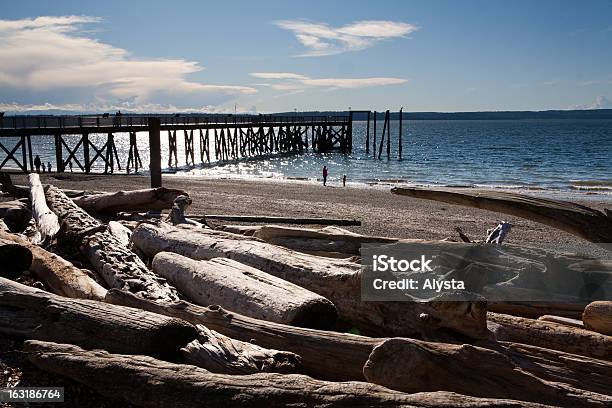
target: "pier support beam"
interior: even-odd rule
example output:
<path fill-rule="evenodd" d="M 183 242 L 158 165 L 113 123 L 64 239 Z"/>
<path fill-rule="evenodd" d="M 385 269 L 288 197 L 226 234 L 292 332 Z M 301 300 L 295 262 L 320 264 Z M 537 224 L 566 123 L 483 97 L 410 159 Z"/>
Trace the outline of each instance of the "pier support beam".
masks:
<path fill-rule="evenodd" d="M 160 118 L 148 117 L 149 135 L 150 157 L 150 167 L 151 187 L 153 188 L 162 187 L 161 159 L 160 136 Z"/>

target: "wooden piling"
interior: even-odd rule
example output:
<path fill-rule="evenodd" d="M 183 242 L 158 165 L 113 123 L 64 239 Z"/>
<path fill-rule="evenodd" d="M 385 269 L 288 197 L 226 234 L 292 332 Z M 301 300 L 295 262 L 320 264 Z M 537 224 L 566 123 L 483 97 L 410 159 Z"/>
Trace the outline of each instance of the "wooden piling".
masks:
<path fill-rule="evenodd" d="M 366 155 L 369 155 L 369 149 L 370 131 L 370 111 L 367 112 L 367 117 L 366 136 Z"/>
<path fill-rule="evenodd" d="M 403 112 L 403 107 L 401 107 L 399 113 L 399 123 L 398 144 L 398 159 L 402 161 L 402 152 L 403 148 L 402 143 L 402 129 L 403 115 L 402 110 Z"/>
<path fill-rule="evenodd" d="M 160 118 L 150 117 L 148 119 L 149 135 L 150 157 L 150 164 L 151 186 L 153 188 L 162 187 L 161 158 L 160 131 Z"/>
<path fill-rule="evenodd" d="M 373 128 L 373 153 L 375 159 L 376 157 L 376 153 L 377 125 L 377 113 L 378 112 L 374 111 Z"/>
<path fill-rule="evenodd" d="M 387 144 L 387 158 L 389 161 L 390 157 L 390 141 L 391 137 L 390 130 L 391 126 L 390 119 L 390 114 L 389 110 L 387 110 L 385 116 L 385 121 L 387 124 L 387 136 L 386 140 Z"/>

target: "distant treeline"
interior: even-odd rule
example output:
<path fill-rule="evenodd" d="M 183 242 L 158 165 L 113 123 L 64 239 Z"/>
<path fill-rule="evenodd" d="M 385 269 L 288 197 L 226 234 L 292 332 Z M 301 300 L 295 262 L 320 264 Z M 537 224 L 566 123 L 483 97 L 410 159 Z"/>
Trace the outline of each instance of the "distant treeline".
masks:
<path fill-rule="evenodd" d="M 612 109 L 599 109 L 597 110 L 559 110 L 537 111 L 497 111 L 475 112 L 403 112 L 403 120 L 514 120 L 537 119 L 612 119 Z M 348 115 L 348 111 L 314 111 L 312 112 L 295 112 L 277 113 L 272 115 L 287 116 L 316 116 L 327 115 L 331 116 L 340 115 Z M 355 120 L 366 120 L 367 114 L 360 111 L 354 111 L 353 116 Z M 390 120 L 399 120 L 399 112 L 390 112 Z M 384 120 L 384 112 L 377 112 L 377 120 Z M 373 119 L 373 111 L 370 118 Z"/>

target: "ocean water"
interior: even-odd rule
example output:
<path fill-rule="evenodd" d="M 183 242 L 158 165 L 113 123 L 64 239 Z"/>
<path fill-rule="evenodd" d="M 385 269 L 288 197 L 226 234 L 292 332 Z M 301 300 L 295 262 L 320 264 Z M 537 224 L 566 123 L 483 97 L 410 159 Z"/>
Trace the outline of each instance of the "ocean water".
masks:
<path fill-rule="evenodd" d="M 178 140 L 179 171 L 175 176 L 198 176 L 232 178 L 272 178 L 288 180 L 304 180 L 314 182 L 320 179 L 323 165 L 328 165 L 330 183 L 340 183 L 342 176 L 346 174 L 348 183 L 379 185 L 395 184 L 482 187 L 585 194 L 612 197 L 612 120 L 424 120 L 403 122 L 403 160 L 398 160 L 398 121 L 391 122 L 391 159 L 386 159 L 386 143 L 380 159 L 374 158 L 371 145 L 370 154 L 366 154 L 366 122 L 354 122 L 354 144 L 352 154 L 346 155 L 338 153 L 321 154 L 311 153 L 254 160 L 239 161 L 222 165 L 185 167 L 183 136 L 177 132 Z M 53 137 L 45 138 L 33 138 L 34 149 L 45 163 L 50 160 L 55 169 Z M 115 139 L 121 164 L 126 164 L 128 153 L 128 135 L 117 134 Z M 143 133 L 138 135 L 140 153 L 144 166 L 148 167 L 148 136 Z M 167 136 L 162 132 L 162 164 L 167 164 Z M 104 142 L 106 135 L 91 135 L 92 140 L 100 147 Z M 378 143 L 382 132 L 382 121 L 378 121 Z M 93 168 L 98 171 L 104 170 L 101 160 Z M 199 148 L 196 141 L 196 163 L 199 157 Z M 69 145 L 77 139 L 67 137 Z M 0 162 L 5 156 L 4 152 L 0 152 Z"/>

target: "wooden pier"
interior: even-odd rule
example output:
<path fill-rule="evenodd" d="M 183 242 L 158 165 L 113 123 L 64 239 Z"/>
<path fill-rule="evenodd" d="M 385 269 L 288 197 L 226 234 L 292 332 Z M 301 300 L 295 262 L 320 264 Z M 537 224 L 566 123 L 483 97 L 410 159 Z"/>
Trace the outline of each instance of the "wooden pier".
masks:
<path fill-rule="evenodd" d="M 74 163 L 79 170 L 86 173 L 93 172 L 95 162 L 104 164 L 104 173 L 112 173 L 116 170 L 136 173 L 143 168 L 136 137 L 139 132 L 145 132 L 149 134 L 150 168 L 153 182 L 161 172 L 161 137 L 168 137 L 168 168 L 178 168 L 178 140 L 182 137 L 184 144 L 185 164 L 189 166 L 214 162 L 220 163 L 249 158 L 266 157 L 270 155 L 288 153 L 302 153 L 307 150 L 323 153 L 333 151 L 348 153 L 352 151 L 352 115 L 340 116 L 217 115 L 172 115 L 158 116 L 136 115 L 104 115 L 93 116 L 14 116 L 0 118 L 0 148 L 6 155 L 0 166 L 0 170 L 9 165 L 16 165 L 21 172 L 35 171 L 34 158 L 39 154 L 33 147 L 32 138 L 48 138 L 54 142 L 56 170 L 61 173 Z M 117 152 L 116 137 L 129 137 L 129 156 L 123 167 Z M 94 143 L 90 136 L 104 134 L 103 142 Z"/>

